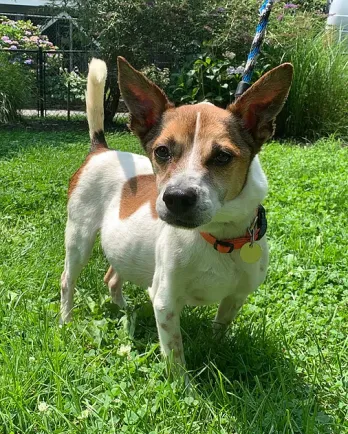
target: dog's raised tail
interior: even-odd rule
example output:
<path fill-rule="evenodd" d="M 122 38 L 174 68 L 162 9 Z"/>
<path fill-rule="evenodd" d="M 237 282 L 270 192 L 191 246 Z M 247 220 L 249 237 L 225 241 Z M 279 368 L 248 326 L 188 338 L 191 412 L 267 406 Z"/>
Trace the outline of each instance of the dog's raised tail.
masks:
<path fill-rule="evenodd" d="M 95 151 L 95 150 L 108 147 L 105 139 L 104 130 L 104 90 L 107 73 L 107 68 L 105 62 L 99 59 L 93 58 L 89 65 L 89 70 L 87 82 L 86 102 L 88 125 L 89 123 L 89 131 L 91 142 L 91 151 Z"/>

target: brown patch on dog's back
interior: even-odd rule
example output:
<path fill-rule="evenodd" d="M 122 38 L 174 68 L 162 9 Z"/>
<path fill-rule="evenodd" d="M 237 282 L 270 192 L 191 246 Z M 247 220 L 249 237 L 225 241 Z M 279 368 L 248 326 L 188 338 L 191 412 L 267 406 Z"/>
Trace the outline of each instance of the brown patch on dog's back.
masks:
<path fill-rule="evenodd" d="M 174 317 L 174 312 L 168 312 L 168 314 L 166 316 L 166 320 L 169 321 Z"/>
<path fill-rule="evenodd" d="M 155 175 L 151 174 L 146 175 L 139 175 L 128 180 L 125 184 L 122 191 L 119 215 L 120 220 L 128 218 L 146 203 L 150 203 L 152 218 L 157 219 L 158 217 L 156 209 L 156 201 L 158 194 L 155 179 Z"/>
<path fill-rule="evenodd" d="M 68 194 L 68 198 L 70 198 L 78 183 L 81 175 L 85 167 L 88 163 L 94 156 L 104 152 L 108 152 L 109 150 L 108 148 L 102 147 L 103 148 L 99 148 L 94 151 L 89 153 L 81 166 L 74 174 L 71 178 L 69 183 Z"/>

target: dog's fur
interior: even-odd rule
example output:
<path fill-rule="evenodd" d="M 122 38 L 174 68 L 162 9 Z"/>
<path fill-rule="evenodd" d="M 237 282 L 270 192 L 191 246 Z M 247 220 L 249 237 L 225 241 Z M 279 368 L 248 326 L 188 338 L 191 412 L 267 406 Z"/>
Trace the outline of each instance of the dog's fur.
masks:
<path fill-rule="evenodd" d="M 160 89 L 128 64 L 122 57 L 118 61 L 120 91 L 131 115 L 130 128 L 139 137 L 148 157 L 107 149 L 103 131 L 103 92 L 106 76 L 106 66 L 102 61 L 93 59 L 90 65 L 87 89 L 87 110 L 91 140 L 91 152 L 83 165 L 71 179 L 69 192 L 65 266 L 61 282 L 61 316 L 63 323 L 71 319 L 74 285 L 81 270 L 88 260 L 97 232 L 101 230 L 102 246 L 111 266 L 104 280 L 108 283 L 113 301 L 122 307 L 127 306 L 122 294 L 122 282 L 128 280 L 140 286 L 147 287 L 153 304 L 162 351 L 166 355 L 173 354 L 174 360 L 183 366 L 184 357 L 180 327 L 180 313 L 184 305 L 203 305 L 220 302 L 215 320 L 217 326 L 227 326 L 235 316 L 248 295 L 264 281 L 268 265 L 268 252 L 266 236 L 258 242 L 262 248 L 262 258 L 254 264 L 243 263 L 238 249 L 227 255 L 220 253 L 202 238 L 200 232 L 208 232 L 218 239 L 244 236 L 267 192 L 267 182 L 257 155 L 263 143 L 273 134 L 275 118 L 281 109 L 287 96 L 292 81 L 292 65 L 284 64 L 266 74 L 235 102 L 225 110 L 208 103 L 203 103 L 175 108 Z"/>

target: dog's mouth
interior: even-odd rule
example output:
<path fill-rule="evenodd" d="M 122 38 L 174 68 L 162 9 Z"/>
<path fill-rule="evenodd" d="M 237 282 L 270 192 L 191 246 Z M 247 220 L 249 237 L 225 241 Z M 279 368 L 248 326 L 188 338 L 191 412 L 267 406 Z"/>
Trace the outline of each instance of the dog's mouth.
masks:
<path fill-rule="evenodd" d="M 175 227 L 190 229 L 198 228 L 199 224 L 192 222 L 185 221 L 177 219 L 171 222 L 166 222 L 168 223 Z"/>
<path fill-rule="evenodd" d="M 160 216 L 161 220 L 165 221 L 168 224 L 174 227 L 188 229 L 194 229 L 202 225 L 202 223 L 203 222 L 189 219 L 178 218 L 177 216 L 167 214 L 166 216 Z"/>

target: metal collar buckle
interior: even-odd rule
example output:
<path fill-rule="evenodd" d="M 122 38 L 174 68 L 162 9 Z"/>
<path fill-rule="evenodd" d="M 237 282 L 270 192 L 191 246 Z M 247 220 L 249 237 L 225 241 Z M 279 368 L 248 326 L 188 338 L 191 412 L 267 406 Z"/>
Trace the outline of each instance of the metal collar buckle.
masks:
<path fill-rule="evenodd" d="M 216 240 L 213 246 L 215 250 L 219 251 L 218 248 L 219 245 L 223 247 L 228 247 L 230 248 L 228 252 L 225 253 L 231 253 L 234 249 L 234 245 L 231 243 L 226 241 L 220 240 Z"/>

